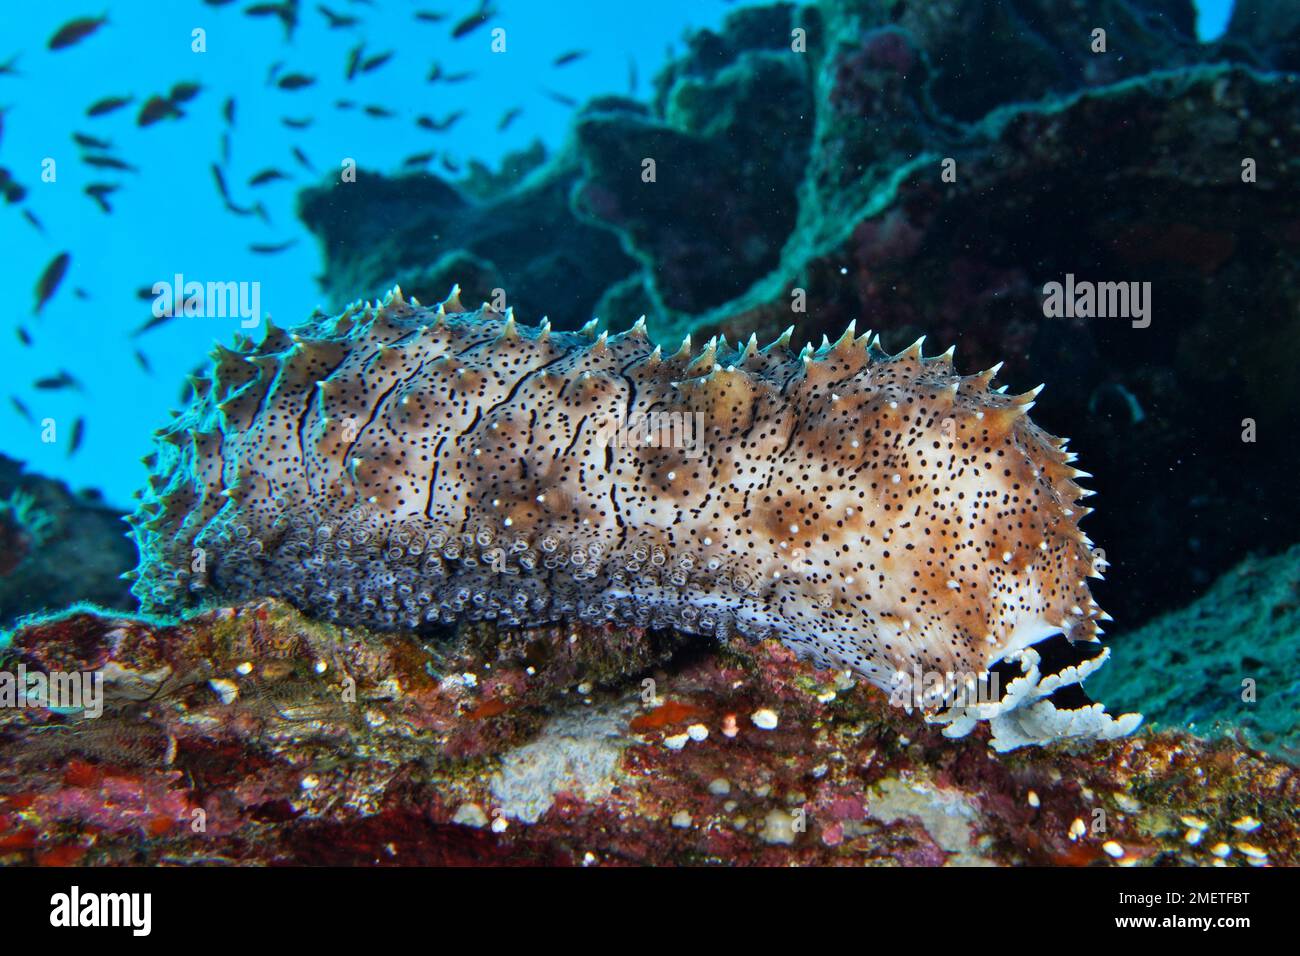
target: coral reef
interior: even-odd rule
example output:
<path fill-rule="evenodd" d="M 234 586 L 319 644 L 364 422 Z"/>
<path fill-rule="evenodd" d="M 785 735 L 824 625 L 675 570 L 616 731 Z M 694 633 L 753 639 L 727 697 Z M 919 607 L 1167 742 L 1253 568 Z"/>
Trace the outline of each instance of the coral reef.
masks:
<path fill-rule="evenodd" d="M 74 493 L 61 482 L 24 472 L 21 463 L 0 454 L 0 625 L 9 624 L 22 615 L 62 609 L 83 600 L 128 611 L 137 605 L 121 575 L 129 571 L 135 563 L 134 547 L 124 539 L 121 513 L 98 498 L 93 492 Z"/>
<path fill-rule="evenodd" d="M 1300 696 L 1300 550 L 1300 546 L 1271 558 L 1252 557 L 1221 578 L 1209 591 L 1185 608 L 1161 616 L 1126 634 L 1116 646 L 1116 660 L 1089 684 L 1089 689 L 1129 706 L 1138 701 L 1151 719 L 1163 726 L 1192 728 L 1198 733 L 1243 732 L 1255 745 L 1300 764 L 1300 714 L 1295 705 Z"/>
<path fill-rule="evenodd" d="M 494 289 L 508 288 L 511 304 L 531 315 L 590 315 L 611 276 L 619 279 L 636 271 L 635 261 L 603 230 L 581 220 L 571 211 L 569 197 L 579 172 L 578 158 L 567 153 L 538 169 L 542 157 L 531 151 L 503 158 L 497 177 L 482 174 L 459 188 L 432 175 L 413 175 L 392 179 L 363 171 L 346 188 L 320 187 L 304 190 L 298 200 L 302 220 L 323 239 L 324 267 L 321 279 L 329 296 L 350 283 L 356 291 L 369 289 L 377 275 L 392 275 L 379 293 L 396 283 L 432 302 L 458 281 L 480 301 L 495 300 Z M 394 250 L 409 250 L 394 260 Z"/>
<path fill-rule="evenodd" d="M 406 301 L 400 290 L 291 334 L 271 328 L 258 348 L 216 351 L 214 376 L 195 385 L 200 399 L 161 431 L 151 490 L 132 520 L 142 555 L 136 592 L 147 610 L 276 595 L 334 621 L 390 627 L 489 619 L 512 625 L 581 620 L 759 640 L 774 635 L 823 666 L 849 667 L 884 689 L 899 688 L 920 707 L 948 710 L 953 735 L 989 718 L 1000 749 L 1067 736 L 1112 736 L 1133 729 L 1135 714 L 1116 721 L 1072 692 L 1106 657 L 1095 641 L 1103 614 L 1087 588 L 1102 566 L 1077 522 L 1088 513 L 1065 442 L 1044 433 L 1026 417 L 1037 390 L 1014 398 L 990 387 L 996 369 L 966 378 L 953 375 L 951 353 L 924 358 L 920 342 L 893 357 L 851 326 L 836 343 L 796 352 L 785 336 L 764 349 L 712 340 L 696 355 L 687 340 L 667 358 L 639 324 L 619 336 L 565 333 L 518 325 L 509 311 L 465 310 L 456 295 L 432 309 Z M 1033 646 L 1059 633 L 1083 648 L 1053 668 Z M 991 688 L 974 707 L 953 700 L 1007 663 L 1006 688 Z"/>
<path fill-rule="evenodd" d="M 523 319 L 549 314 L 557 329 L 576 329 L 592 316 L 646 315 L 654 337 L 774 335 L 795 322 L 798 342 L 835 334 L 853 319 L 896 348 L 922 334 L 958 346 L 967 371 L 1005 359 L 1009 379 L 1053 383 L 1040 420 L 1093 462 L 1123 461 L 1123 468 L 1098 468 L 1097 488 L 1108 503 L 1090 528 L 1111 562 L 1104 601 L 1131 623 L 1185 603 L 1188 587 L 1205 588 L 1252 550 L 1290 547 L 1300 505 L 1289 489 L 1300 462 L 1300 446 L 1280 439 L 1297 387 L 1300 207 L 1297 130 L 1297 19 L 1287 2 L 1240 4 L 1222 41 L 1197 44 L 1187 0 L 1111 0 L 1083 6 L 1050 2 L 822 0 L 738 10 L 720 31 L 699 31 L 660 76 L 648 106 L 610 97 L 584 105 L 560 154 L 507 158 L 498 184 L 481 174 L 465 186 L 405 176 L 304 194 L 303 215 L 326 249 L 325 293 L 338 306 L 360 292 L 372 298 L 393 284 L 430 299 L 458 280 L 475 303 L 502 289 Z M 1065 276 L 1152 282 L 1154 323 L 1140 330 L 1121 320 L 1043 319 L 1041 289 Z M 1239 433 L 1247 417 L 1260 424 L 1260 444 L 1243 446 Z M 1092 52 L 1091 33 L 1106 25 L 1107 52 Z M 385 212 L 398 193 L 412 201 L 399 218 Z M 1258 166 L 1255 181 L 1242 182 L 1247 157 Z M 652 183 L 643 177 L 647 157 L 657 164 Z M 1215 343 L 1233 341 L 1231 359 Z"/>
<path fill-rule="evenodd" d="M 955 742 L 846 673 L 816 670 L 778 642 L 679 645 L 651 632 L 559 627 L 516 630 L 480 623 L 434 639 L 312 622 L 282 603 L 262 601 L 169 624 L 84 610 L 29 624 L 13 633 L 5 666 L 51 671 L 98 670 L 104 677 L 103 714 L 94 720 L 38 708 L 0 710 L 0 862 L 55 864 L 729 864 L 1215 866 L 1300 864 L 1300 778 L 1292 768 L 1231 740 L 1206 743 L 1180 731 L 1142 732 L 1121 740 L 992 754 L 984 727 Z"/>

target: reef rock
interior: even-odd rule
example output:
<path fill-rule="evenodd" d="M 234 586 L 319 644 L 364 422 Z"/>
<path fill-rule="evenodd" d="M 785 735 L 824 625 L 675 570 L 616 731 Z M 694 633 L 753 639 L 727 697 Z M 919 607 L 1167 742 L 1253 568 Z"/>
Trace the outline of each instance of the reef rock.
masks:
<path fill-rule="evenodd" d="M 121 513 L 91 492 L 74 493 L 62 482 L 25 472 L 19 462 L 0 454 L 0 625 L 9 624 L 23 615 L 62 609 L 81 601 L 129 611 L 137 606 L 122 575 L 133 567 L 133 547 L 124 538 Z"/>
<path fill-rule="evenodd" d="M 661 640 L 663 635 L 604 627 L 506 629 L 480 623 L 437 638 L 346 628 L 305 618 L 283 604 L 268 601 L 212 611 L 171 625 L 107 613 L 76 612 L 20 628 L 5 651 L 6 671 L 101 672 L 100 716 L 79 716 L 92 701 L 52 710 L 37 706 L 0 708 L 0 862 L 61 865 L 372 864 L 1069 865 L 1295 865 L 1300 862 L 1300 779 L 1292 768 L 1230 740 L 1207 743 L 1180 731 L 1142 732 L 1121 740 L 993 754 L 983 725 L 956 742 L 845 673 L 815 669 L 777 642 L 728 641 L 716 649 Z"/>

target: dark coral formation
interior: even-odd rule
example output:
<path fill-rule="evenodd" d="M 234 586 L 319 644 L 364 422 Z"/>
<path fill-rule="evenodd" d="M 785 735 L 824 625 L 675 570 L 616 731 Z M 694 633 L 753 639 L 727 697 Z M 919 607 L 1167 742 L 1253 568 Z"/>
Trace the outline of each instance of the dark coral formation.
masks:
<path fill-rule="evenodd" d="M 64 483 L 25 472 L 19 462 L 0 454 L 0 626 L 9 624 L 22 615 L 62 609 L 81 601 L 96 603 L 105 607 L 129 610 L 136 606 L 126 582 L 119 577 L 135 564 L 135 547 L 125 539 L 121 513 L 90 492 L 74 493 Z"/>
<path fill-rule="evenodd" d="M 57 864 L 255 863 L 370 864 L 540 863 L 574 865 L 664 864 L 1073 865 L 1293 865 L 1300 862 L 1300 780 L 1292 768 L 1229 740 L 1209 744 L 1179 732 L 1146 733 L 1076 751 L 1059 747 L 997 757 L 987 748 L 984 728 L 957 742 L 893 706 L 871 686 L 799 663 L 777 642 L 677 649 L 665 634 L 565 628 L 502 630 L 478 624 L 449 641 L 428 642 L 313 622 L 274 602 L 259 602 L 170 626 L 79 612 L 15 632 L 6 665 L 49 670 L 103 669 L 106 701 L 102 717 L 83 720 L 38 709 L 0 711 L 0 861 Z"/>
<path fill-rule="evenodd" d="M 381 293 L 396 283 L 427 301 L 437 301 L 458 281 L 467 291 L 466 302 L 495 301 L 494 289 L 508 288 L 510 304 L 536 318 L 548 312 L 564 316 L 590 313 L 612 276 L 621 277 L 634 270 L 634 262 L 605 231 L 579 220 L 571 210 L 568 197 L 578 174 L 577 159 L 569 153 L 555 159 L 541 172 L 536 167 L 540 157 L 528 152 L 503 159 L 500 175 L 491 184 L 472 182 L 461 190 L 431 175 L 412 175 L 394 179 L 363 172 L 347 186 L 304 190 L 300 198 L 301 216 L 308 227 L 325 238 L 325 268 L 321 279 L 330 296 Z M 475 197 L 478 188 L 491 191 L 489 200 Z M 381 290 L 374 285 L 381 275 L 390 279 Z"/>
<path fill-rule="evenodd" d="M 650 105 L 607 97 L 579 110 L 569 142 L 554 160 L 510 158 L 495 190 L 480 174 L 470 190 L 411 177 L 370 180 L 348 196 L 320 189 L 303 196 L 304 216 L 325 244 L 327 293 L 339 304 L 361 291 L 378 295 L 395 280 L 422 297 L 439 298 L 457 275 L 474 303 L 501 287 L 526 321 L 548 313 L 557 328 L 575 328 L 590 318 L 647 314 L 653 335 L 725 331 L 733 340 L 774 334 L 789 324 L 814 343 L 854 319 L 896 348 L 923 333 L 945 345 L 955 340 L 962 372 L 1007 359 L 1007 378 L 1019 387 L 1051 382 L 1040 410 L 1047 428 L 1072 437 L 1106 503 L 1090 528 L 1113 566 L 1101 598 L 1127 624 L 1183 603 L 1252 550 L 1292 544 L 1300 503 L 1290 490 L 1300 450 L 1280 429 L 1298 400 L 1300 194 L 1288 186 L 1300 170 L 1295 75 L 1297 67 L 1300 27 L 1288 3 L 1242 2 L 1223 40 L 1198 45 L 1188 0 L 1107 0 L 1103 3 L 822 0 L 736 11 L 722 32 L 701 31 L 658 79 Z M 1152 282 L 1153 325 L 1138 330 L 1122 319 L 1044 319 L 1040 290 L 1068 273 L 1087 280 Z M 415 205 L 398 217 L 383 214 L 398 193 Z M 1248 417 L 1261 427 L 1257 445 L 1239 440 Z M 1107 29 L 1107 52 L 1091 51 L 1093 28 Z M 795 29 L 805 30 L 806 53 L 791 51 Z M 1241 180 L 1246 157 L 1257 165 L 1257 182 Z M 791 311 L 796 289 L 806 293 L 806 312 Z M 942 178 L 944 159 L 955 159 L 956 181 Z M 656 160 L 654 183 L 642 178 L 645 158 Z"/>

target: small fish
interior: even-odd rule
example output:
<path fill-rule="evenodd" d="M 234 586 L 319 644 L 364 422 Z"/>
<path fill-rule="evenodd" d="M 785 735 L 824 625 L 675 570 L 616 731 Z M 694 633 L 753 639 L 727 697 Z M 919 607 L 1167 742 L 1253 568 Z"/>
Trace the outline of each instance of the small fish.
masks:
<path fill-rule="evenodd" d="M 149 98 L 142 107 L 137 117 L 137 126 L 146 127 L 169 118 L 179 118 L 184 115 L 171 100 L 155 94 Z"/>
<path fill-rule="evenodd" d="M 334 105 L 337 110 L 346 111 L 354 109 L 356 106 L 356 102 L 348 99 L 340 99 L 335 101 Z"/>
<path fill-rule="evenodd" d="M 236 109 L 236 101 L 232 96 L 225 101 L 223 108 L 223 116 L 228 126 L 233 127 L 237 124 L 235 123 Z"/>
<path fill-rule="evenodd" d="M 578 104 L 574 98 L 548 89 L 543 89 L 542 92 L 556 102 L 568 107 L 576 107 Z"/>
<path fill-rule="evenodd" d="M 68 457 L 75 455 L 80 448 L 83 442 L 85 434 L 86 424 L 84 417 L 79 416 L 74 423 L 70 440 L 68 452 Z"/>
<path fill-rule="evenodd" d="M 440 132 L 448 130 L 465 115 L 463 111 L 455 111 L 442 120 L 435 120 L 427 116 L 422 115 L 417 119 L 416 124 L 421 128 L 429 131 Z"/>
<path fill-rule="evenodd" d="M 448 155 L 442 156 L 442 165 L 446 171 L 454 175 L 459 174 L 462 169 L 458 162 Z"/>
<path fill-rule="evenodd" d="M 231 138 L 229 130 L 222 132 L 221 143 L 221 152 L 222 162 L 228 164 L 230 160 L 232 151 L 231 142 Z"/>
<path fill-rule="evenodd" d="M 70 388 L 80 391 L 84 390 L 78 380 L 65 370 L 61 370 L 55 375 L 39 379 L 34 382 L 34 387 L 40 390 L 45 390 L 49 391 L 66 389 Z"/>
<path fill-rule="evenodd" d="M 277 254 L 295 246 L 298 242 L 297 238 L 282 243 L 276 244 L 249 244 L 249 251 L 255 254 Z"/>
<path fill-rule="evenodd" d="M 176 317 L 174 312 L 171 314 L 165 314 L 161 316 L 152 316 L 144 323 L 131 332 L 130 336 L 134 338 L 170 322 Z"/>
<path fill-rule="evenodd" d="M 377 105 L 368 105 L 364 107 L 364 112 L 369 116 L 382 119 L 395 117 L 396 113 L 384 107 Z"/>
<path fill-rule="evenodd" d="M 298 24 L 298 12 L 299 0 L 286 0 L 279 5 L 278 17 L 283 27 L 286 41 L 291 41 L 295 30 Z"/>
<path fill-rule="evenodd" d="M 38 315 L 47 302 L 53 297 L 66 274 L 70 261 L 70 252 L 61 252 L 51 260 L 38 280 L 35 291 L 35 306 L 32 314 Z"/>
<path fill-rule="evenodd" d="M 367 58 L 362 61 L 359 66 L 359 72 L 364 73 L 368 73 L 379 68 L 389 61 L 394 55 L 394 51 L 387 51 Z"/>
<path fill-rule="evenodd" d="M 418 10 L 414 12 L 414 18 L 418 21 L 428 23 L 437 23 L 446 19 L 449 14 L 440 12 L 427 10 Z"/>
<path fill-rule="evenodd" d="M 432 64 L 426 81 L 431 83 L 436 82 L 442 78 L 443 74 L 443 69 L 440 63 L 436 61 Z"/>
<path fill-rule="evenodd" d="M 20 400 L 17 396 L 11 396 L 10 401 L 17 412 L 30 424 L 35 425 L 35 419 L 27 405 Z"/>
<path fill-rule="evenodd" d="M 266 3 L 256 4 L 243 10 L 246 16 L 257 18 L 274 16 L 280 19 L 285 26 L 287 33 L 291 33 L 292 29 L 296 24 L 297 11 L 295 2 L 282 2 L 280 3 Z"/>
<path fill-rule="evenodd" d="M 117 185 L 105 183 L 92 183 L 84 186 L 84 192 L 97 203 L 105 214 L 112 213 L 112 208 L 106 198 L 121 187 Z"/>
<path fill-rule="evenodd" d="M 268 168 L 256 174 L 248 180 L 248 185 L 254 187 L 260 186 L 280 180 L 285 180 L 290 178 L 280 170 L 273 168 Z"/>
<path fill-rule="evenodd" d="M 108 23 L 108 18 L 106 14 L 100 17 L 91 17 L 74 19 L 61 27 L 51 38 L 48 43 L 48 50 L 59 50 L 73 45 L 86 38 Z"/>
<path fill-rule="evenodd" d="M 572 50 L 564 53 L 556 57 L 553 62 L 553 67 L 563 67 L 584 58 L 588 52 L 584 50 Z"/>
<path fill-rule="evenodd" d="M 350 15 L 336 13 L 322 4 L 318 4 L 317 9 L 327 20 L 330 29 L 336 29 L 349 28 L 356 25 L 360 22 L 358 18 Z"/>
<path fill-rule="evenodd" d="M 137 168 L 124 161 L 112 156 L 87 155 L 82 157 L 83 162 L 91 166 L 98 168 L 110 169 L 127 172 L 137 172 Z"/>
<path fill-rule="evenodd" d="M 72 133 L 73 140 L 79 145 L 87 149 L 106 151 L 113 149 L 112 141 L 102 140 L 92 136 L 77 132 Z"/>
<path fill-rule="evenodd" d="M 478 11 L 459 21 L 453 29 L 451 35 L 451 39 L 460 39 L 468 35 L 487 23 L 490 18 L 495 15 L 496 11 L 490 9 L 490 0 L 482 0 Z"/>
<path fill-rule="evenodd" d="M 91 297 L 88 291 L 80 287 L 76 287 L 73 291 L 74 296 L 81 301 L 89 301 Z"/>
<path fill-rule="evenodd" d="M 200 84 L 192 82 L 179 82 L 173 86 L 167 99 L 174 104 L 178 104 L 188 102 L 193 99 L 201 92 L 202 88 Z"/>
<path fill-rule="evenodd" d="M 139 349 L 134 349 L 134 356 L 137 363 L 146 374 L 152 374 L 152 369 L 146 355 Z"/>
<path fill-rule="evenodd" d="M 357 73 L 364 53 L 364 42 L 353 48 L 349 53 L 345 69 L 345 79 L 349 81 L 353 80 Z"/>
<path fill-rule="evenodd" d="M 219 193 L 223 200 L 228 206 L 231 202 L 231 198 L 228 190 L 223 171 L 220 166 L 214 163 L 210 167 Z"/>
<path fill-rule="evenodd" d="M 505 131 L 523 111 L 521 107 L 515 107 L 506 111 L 499 120 L 497 126 L 498 131 Z"/>
<path fill-rule="evenodd" d="M 291 129 L 300 130 L 309 128 L 313 124 L 314 119 L 310 117 L 299 118 L 285 117 L 281 119 L 283 125 Z"/>
<path fill-rule="evenodd" d="M 12 173 L 7 169 L 0 167 L 0 190 L 3 194 L 7 202 L 11 204 L 21 202 L 27 194 L 27 190 L 13 178 Z"/>
<path fill-rule="evenodd" d="M 230 195 L 225 178 L 220 166 L 214 163 L 210 167 L 219 193 L 228 211 L 240 216 L 258 215 L 265 221 L 269 223 L 269 218 L 264 205 L 260 202 L 250 207 L 241 207 L 235 204 Z"/>
<path fill-rule="evenodd" d="M 264 222 L 269 225 L 271 221 L 267 210 L 264 204 L 260 200 L 253 205 L 248 207 L 240 207 L 234 204 L 228 204 L 227 208 L 231 212 L 240 216 L 247 216 L 256 215 Z"/>
<path fill-rule="evenodd" d="M 86 111 L 87 117 L 98 117 L 115 111 L 133 102 L 134 96 L 111 96 L 99 100 L 92 104 Z"/>
<path fill-rule="evenodd" d="M 465 71 L 451 74 L 445 74 L 442 78 L 445 83 L 452 84 L 457 84 L 473 78 L 475 74 L 471 71 Z"/>
<path fill-rule="evenodd" d="M 38 232 L 45 233 L 45 229 L 42 223 L 36 215 L 30 209 L 23 209 L 23 215 L 27 220 Z"/>
<path fill-rule="evenodd" d="M 277 85 L 282 89 L 289 91 L 295 91 L 313 85 L 317 80 L 313 77 L 308 75 L 296 73 L 291 73 L 279 79 Z"/>
<path fill-rule="evenodd" d="M 5 75 L 18 76 L 22 75 L 15 69 L 15 65 L 21 54 L 16 54 L 8 60 L 0 64 L 0 76 Z"/>
<path fill-rule="evenodd" d="M 25 346 L 29 347 L 33 344 L 33 340 L 30 334 L 25 327 L 19 326 L 16 329 L 16 334 L 21 344 Z"/>
<path fill-rule="evenodd" d="M 315 173 L 316 169 L 302 150 L 298 146 L 293 146 L 292 152 L 296 160 L 305 168 L 309 171 Z"/>
<path fill-rule="evenodd" d="M 276 78 L 285 65 L 283 61 L 276 61 L 268 69 L 266 81 L 267 85 L 270 85 Z"/>
<path fill-rule="evenodd" d="M 410 155 L 403 160 L 403 167 L 406 168 L 420 167 L 425 166 L 435 158 L 437 152 L 430 151 Z"/>

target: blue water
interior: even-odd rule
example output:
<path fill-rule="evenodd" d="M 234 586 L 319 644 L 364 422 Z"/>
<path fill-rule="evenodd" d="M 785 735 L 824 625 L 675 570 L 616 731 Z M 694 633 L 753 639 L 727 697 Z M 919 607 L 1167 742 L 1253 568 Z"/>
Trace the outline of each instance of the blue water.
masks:
<path fill-rule="evenodd" d="M 0 287 L 9 306 L 0 340 L 0 450 L 78 488 L 94 487 L 123 504 L 144 477 L 138 458 L 150 449 L 150 433 L 177 403 L 183 381 L 216 339 L 228 343 L 238 328 L 238 319 L 179 319 L 134 340 L 128 334 L 150 318 L 150 307 L 135 291 L 181 272 L 188 280 L 260 282 L 262 308 L 282 324 L 297 322 L 318 304 L 319 251 L 293 213 L 297 189 L 335 174 L 345 156 L 369 170 L 395 171 L 407 155 L 433 149 L 462 163 L 474 157 L 493 165 L 503 153 L 539 139 L 554 148 L 562 141 L 572 110 L 549 97 L 548 90 L 581 100 L 602 93 L 627 93 L 632 69 L 640 97 L 686 28 L 717 25 L 736 4 L 715 0 L 659 0 L 651 5 L 570 0 L 499 0 L 493 22 L 459 40 L 450 39 L 451 26 L 477 5 L 463 0 L 332 0 L 327 7 L 365 20 L 358 28 L 331 30 L 309 1 L 291 46 L 275 18 L 249 19 L 238 2 L 215 8 L 196 0 L 119 0 L 108 7 L 111 24 L 69 49 L 50 52 L 45 43 L 65 21 L 104 12 L 100 3 L 4 3 L 0 8 L 0 65 L 17 53 L 20 76 L 0 76 L 0 108 L 4 109 L 0 161 L 30 193 L 23 207 L 0 205 Z M 226 98 L 237 101 L 227 178 L 237 203 L 265 202 L 272 224 L 228 214 L 215 191 L 209 166 L 220 158 Z M 181 119 L 138 129 L 135 114 L 147 95 L 166 92 L 178 81 L 195 81 L 204 87 Z M 71 137 L 74 130 L 113 141 L 114 153 L 139 168 L 121 175 L 86 167 Z M 32 318 L 33 288 L 46 263 L 64 249 L 73 254 L 68 276 L 39 318 Z M 390 63 L 349 83 L 342 76 L 348 51 L 364 38 L 367 55 L 396 50 Z M 1200 5 L 1200 33 L 1208 39 L 1222 32 L 1231 8 L 1231 0 L 1207 0 Z M 317 85 L 292 93 L 267 84 L 268 68 L 282 60 L 282 72 L 316 75 Z M 450 133 L 429 133 L 414 126 L 417 114 L 441 117 L 463 108 L 467 115 Z M 104 117 L 85 118 L 88 104 L 117 93 L 137 98 L 129 107 Z M 106 216 L 82 191 L 90 182 L 122 183 Z M 457 85 L 429 84 L 424 79 L 435 59 L 450 73 L 473 71 L 473 79 Z M 36 390 L 32 382 L 64 369 L 76 378 L 81 388 Z M 293 180 L 249 189 L 248 178 L 269 166 L 289 173 Z M 248 243 L 277 243 L 298 238 L 297 246 L 278 256 L 253 255 Z M 442 24 L 420 24 L 412 16 L 418 8 L 449 12 Z M 299 133 L 280 124 L 282 117 L 314 116 L 313 127 Z M 370 119 L 359 110 L 365 104 L 383 105 L 399 115 L 392 119 Z M 69 442 L 76 419 L 87 422 L 82 447 L 70 457 Z M 552 65 L 559 53 L 585 49 L 587 56 L 564 68 Z M 506 52 L 491 52 L 492 27 L 506 28 Z M 496 129 L 503 112 L 519 106 L 523 112 L 505 132 Z M 320 173 L 306 173 L 290 152 L 300 146 Z M 11 406 L 10 396 L 19 396 L 37 422 L 32 425 Z M 206 30 L 206 53 L 192 52 L 192 30 Z M 44 234 L 22 218 L 21 207 L 40 217 Z M 54 160 L 54 181 L 42 182 L 42 163 Z M 345 113 L 332 105 L 344 96 L 359 106 Z M 14 331 L 22 325 L 34 345 L 22 347 Z M 146 373 L 134 354 L 138 347 L 153 370 Z"/>

